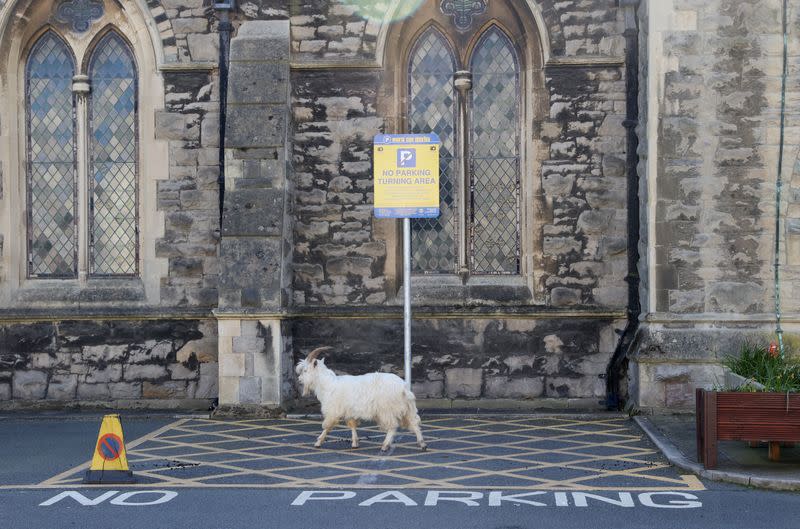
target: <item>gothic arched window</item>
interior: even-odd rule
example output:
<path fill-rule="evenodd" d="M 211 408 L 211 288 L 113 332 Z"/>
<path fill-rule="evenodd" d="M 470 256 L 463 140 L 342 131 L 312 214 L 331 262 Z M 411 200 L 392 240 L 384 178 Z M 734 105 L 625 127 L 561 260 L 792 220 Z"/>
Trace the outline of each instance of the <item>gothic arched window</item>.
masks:
<path fill-rule="evenodd" d="M 136 273 L 137 255 L 137 88 L 137 77 L 133 58 L 126 44 L 113 32 L 102 39 L 95 49 L 89 66 L 89 78 L 92 84 L 89 109 L 90 123 L 90 150 L 91 166 L 89 174 L 91 188 L 90 227 L 91 244 L 90 267 L 92 275 L 132 275 Z"/>
<path fill-rule="evenodd" d="M 49 30 L 38 41 L 29 55 L 26 71 L 26 102 L 28 137 L 27 170 L 28 192 L 28 259 L 29 275 L 39 277 L 73 277 L 77 275 L 77 203 L 74 100 L 72 90 L 72 83 L 75 72 L 75 60 L 66 43 Z"/>
<path fill-rule="evenodd" d="M 407 125 L 409 132 L 436 132 L 442 140 L 440 181 L 441 217 L 412 221 L 412 243 L 413 269 L 419 273 L 481 275 L 520 274 L 520 60 L 510 38 L 497 25 L 490 25 L 473 36 L 473 44 L 466 54 L 455 53 L 446 33 L 432 26 L 422 32 L 413 44 L 408 61 Z"/>
<path fill-rule="evenodd" d="M 36 42 L 29 53 L 26 68 L 26 82 L 28 222 L 28 276 L 32 278 L 58 278 L 135 276 L 138 272 L 138 125 L 137 96 L 138 77 L 133 55 L 127 43 L 114 31 L 106 32 L 87 53 L 85 72 L 77 72 L 75 55 L 66 41 L 49 28 Z"/>

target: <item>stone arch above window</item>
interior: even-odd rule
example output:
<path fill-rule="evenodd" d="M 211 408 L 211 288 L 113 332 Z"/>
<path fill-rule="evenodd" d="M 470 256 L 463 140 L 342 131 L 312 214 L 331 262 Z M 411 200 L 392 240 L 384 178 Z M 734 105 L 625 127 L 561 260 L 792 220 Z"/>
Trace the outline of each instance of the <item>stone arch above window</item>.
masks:
<path fill-rule="evenodd" d="M 474 8 L 477 2 L 470 2 L 473 8 L 466 10 L 454 8 L 456 3 L 464 4 L 468 2 L 455 2 L 448 0 L 423 0 L 418 12 L 411 14 L 411 18 L 426 20 L 437 19 L 444 23 L 458 27 L 458 17 L 466 23 L 466 18 L 459 16 L 470 10 L 469 27 L 462 31 L 467 33 L 482 25 L 487 20 L 491 20 L 498 9 L 503 10 L 511 9 L 515 18 L 533 32 L 528 35 L 538 39 L 537 46 L 542 56 L 542 62 L 546 63 L 553 56 L 559 56 L 564 53 L 565 43 L 560 11 L 553 9 L 542 9 L 538 0 L 484 0 L 479 9 Z M 405 18 L 408 14 L 408 0 L 391 0 L 384 12 L 382 21 L 377 31 L 376 62 L 381 65 L 390 64 L 398 28 L 397 20 Z"/>
<path fill-rule="evenodd" d="M 149 35 L 157 65 L 179 62 L 179 50 L 171 19 L 167 16 L 161 0 L 128 0 L 121 2 L 114 0 L 82 0 L 88 8 L 93 3 L 103 4 L 104 14 L 123 11 L 131 18 L 140 18 L 145 29 Z M 70 25 L 70 21 L 58 22 L 58 10 L 65 2 L 73 2 L 77 0 L 7 0 L 4 5 L 0 0 L 0 36 L 14 30 L 14 25 L 27 23 L 36 18 L 41 18 L 41 12 L 46 12 L 54 25 L 65 24 L 64 30 Z M 103 24 L 96 19 L 91 19 L 89 32 Z"/>

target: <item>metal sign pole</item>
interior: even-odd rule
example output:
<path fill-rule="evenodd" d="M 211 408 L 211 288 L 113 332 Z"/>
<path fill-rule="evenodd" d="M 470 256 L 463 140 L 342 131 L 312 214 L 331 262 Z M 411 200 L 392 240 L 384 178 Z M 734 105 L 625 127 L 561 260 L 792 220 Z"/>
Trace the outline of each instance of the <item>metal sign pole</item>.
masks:
<path fill-rule="evenodd" d="M 439 158 L 440 138 L 435 133 L 419 134 L 378 134 L 373 139 L 374 214 L 376 219 L 403 219 L 403 273 L 404 317 L 404 374 L 406 387 L 411 390 L 412 353 L 411 346 L 411 218 L 436 218 L 440 215 Z"/>
<path fill-rule="evenodd" d="M 404 350 L 405 372 L 405 380 L 407 388 L 411 391 L 411 365 L 412 361 L 411 350 L 411 247 L 411 225 L 410 218 L 404 218 L 403 222 L 404 278 Z"/>

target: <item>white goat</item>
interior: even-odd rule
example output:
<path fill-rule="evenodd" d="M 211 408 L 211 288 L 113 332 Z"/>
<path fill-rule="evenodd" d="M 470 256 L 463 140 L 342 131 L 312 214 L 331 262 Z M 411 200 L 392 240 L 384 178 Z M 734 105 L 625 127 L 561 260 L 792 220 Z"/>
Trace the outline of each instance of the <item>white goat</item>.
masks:
<path fill-rule="evenodd" d="M 406 388 L 404 381 L 398 376 L 388 373 L 373 373 L 357 376 L 344 375 L 338 376 L 324 365 L 324 359 L 317 359 L 318 355 L 329 347 L 314 349 L 305 359 L 297 363 L 296 371 L 303 388 L 302 396 L 307 396 L 312 390 L 320 402 L 323 419 L 323 432 L 318 438 L 314 446 L 319 448 L 331 430 L 343 420 L 352 431 L 352 448 L 358 448 L 359 442 L 356 429 L 359 421 L 374 421 L 386 435 L 381 448 L 382 453 L 388 451 L 399 427 L 414 431 L 419 447 L 424 451 L 427 447 L 420 428 L 421 421 L 417 411 L 414 394 Z"/>

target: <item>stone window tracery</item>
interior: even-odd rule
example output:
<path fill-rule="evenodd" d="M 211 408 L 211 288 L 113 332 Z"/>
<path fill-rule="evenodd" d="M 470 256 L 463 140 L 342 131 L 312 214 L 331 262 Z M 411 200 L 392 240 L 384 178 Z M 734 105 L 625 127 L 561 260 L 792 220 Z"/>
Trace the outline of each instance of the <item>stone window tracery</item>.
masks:
<path fill-rule="evenodd" d="M 472 25 L 475 16 L 481 15 L 486 12 L 487 4 L 487 0 L 441 0 L 441 9 L 443 14 L 453 17 L 453 21 L 456 27 L 461 31 L 469 30 Z"/>
<path fill-rule="evenodd" d="M 104 10 L 102 2 L 95 0 L 65 0 L 58 5 L 56 9 L 56 18 L 59 22 L 69 25 L 72 30 L 77 33 L 83 33 L 89 30 L 93 21 L 100 19 L 103 15 Z"/>

